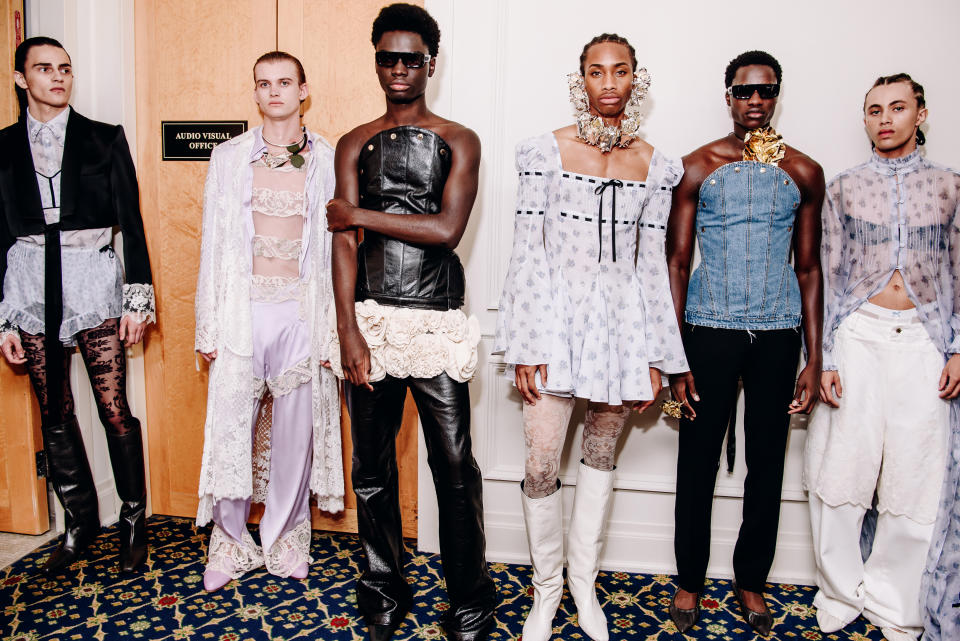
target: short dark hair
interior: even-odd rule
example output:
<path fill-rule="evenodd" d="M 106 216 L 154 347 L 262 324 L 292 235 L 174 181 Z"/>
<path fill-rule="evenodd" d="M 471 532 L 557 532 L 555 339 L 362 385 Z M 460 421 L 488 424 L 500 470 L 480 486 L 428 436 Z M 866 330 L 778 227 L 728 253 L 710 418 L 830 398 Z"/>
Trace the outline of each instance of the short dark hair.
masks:
<path fill-rule="evenodd" d="M 584 46 L 580 56 L 580 72 L 582 76 L 585 71 L 584 67 L 588 51 L 594 45 L 607 42 L 619 44 L 626 46 L 630 55 L 631 67 L 634 72 L 637 68 L 637 60 L 635 50 L 626 38 L 613 33 L 602 33 L 592 39 Z"/>
<path fill-rule="evenodd" d="M 405 3 L 397 3 L 386 6 L 382 9 L 373 23 L 371 41 L 375 47 L 385 32 L 394 31 L 405 31 L 419 34 L 426 45 L 431 56 L 437 56 L 440 38 L 440 31 L 438 23 L 428 12 L 421 7 Z"/>
<path fill-rule="evenodd" d="M 14 58 L 14 70 L 21 73 L 25 73 L 25 63 L 30 50 L 35 47 L 42 46 L 53 46 L 66 51 L 62 44 L 58 40 L 44 36 L 35 36 L 24 40 L 16 47 Z M 20 112 L 20 117 L 25 118 L 27 111 L 27 95 L 26 91 L 18 86 L 15 86 L 16 94 Z"/>
<path fill-rule="evenodd" d="M 288 61 L 293 62 L 297 69 L 299 77 L 299 84 L 306 83 L 305 71 L 300 60 L 291 54 L 283 51 L 271 51 L 260 56 L 256 61 L 253 67 L 254 77 L 254 81 L 256 82 L 255 70 L 256 66 L 262 62 L 267 62 Z"/>
<path fill-rule="evenodd" d="M 782 79 L 782 70 L 778 61 L 770 54 L 764 51 L 757 50 L 753 50 L 742 53 L 729 62 L 726 68 L 725 75 L 725 87 L 729 88 L 732 84 L 736 73 L 739 68 L 752 65 L 763 65 L 772 68 L 776 77 L 777 83 L 781 83 Z"/>
<path fill-rule="evenodd" d="M 879 86 L 900 83 L 905 83 L 909 85 L 920 109 L 925 108 L 925 96 L 923 86 L 917 82 L 908 73 L 899 73 L 877 78 L 869 91 L 865 94 L 864 103 L 864 110 L 866 107 L 866 95 L 868 95 L 870 90 Z M 918 126 L 916 133 L 916 141 L 918 145 L 924 145 L 926 141 L 925 135 Z"/>

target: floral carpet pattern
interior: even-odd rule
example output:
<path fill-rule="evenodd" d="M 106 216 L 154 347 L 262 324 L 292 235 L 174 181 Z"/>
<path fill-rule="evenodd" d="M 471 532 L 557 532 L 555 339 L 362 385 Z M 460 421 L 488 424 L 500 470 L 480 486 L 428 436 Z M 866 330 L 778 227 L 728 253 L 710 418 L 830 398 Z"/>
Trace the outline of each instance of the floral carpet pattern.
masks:
<path fill-rule="evenodd" d="M 114 527 L 106 531 L 69 573 L 45 578 L 36 572 L 54 544 L 47 545 L 0 572 L 0 641 L 131 641 L 152 640 L 231 641 L 314 639 L 345 641 L 365 639 L 365 628 L 356 608 L 354 589 L 361 549 L 356 536 L 314 531 L 312 552 L 315 562 L 306 580 L 280 579 L 260 569 L 210 595 L 203 591 L 202 580 L 209 528 L 197 528 L 191 520 L 166 517 L 150 518 L 151 553 L 144 569 L 126 577 L 116 569 L 118 544 Z M 597 591 L 609 622 L 610 640 L 681 640 L 667 612 L 675 586 L 671 576 L 600 572 Z M 768 601 L 777 619 L 771 639 L 806 641 L 880 641 L 881 632 L 861 618 L 841 633 L 822 634 L 816 625 L 812 587 L 777 584 L 768 586 Z M 408 544 L 407 577 L 416 590 L 413 610 L 394 636 L 397 641 L 445 638 L 437 622 L 448 607 L 438 555 L 416 553 Z M 496 563 L 490 565 L 501 599 L 492 641 L 517 641 L 532 598 L 530 566 Z M 701 620 L 685 638 L 728 641 L 755 638 L 742 620 L 728 580 L 711 580 L 704 593 Z M 554 639 L 589 641 L 578 627 L 572 599 L 565 592 L 554 626 Z"/>

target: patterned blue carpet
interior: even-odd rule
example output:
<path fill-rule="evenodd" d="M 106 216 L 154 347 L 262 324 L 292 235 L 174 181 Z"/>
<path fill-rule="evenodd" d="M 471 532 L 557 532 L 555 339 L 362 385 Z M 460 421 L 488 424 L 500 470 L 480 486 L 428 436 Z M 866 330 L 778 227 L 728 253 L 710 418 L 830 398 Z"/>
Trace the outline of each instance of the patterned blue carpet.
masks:
<path fill-rule="evenodd" d="M 150 520 L 152 550 L 145 569 L 137 574 L 122 577 L 116 569 L 117 542 L 113 528 L 102 534 L 89 553 L 72 567 L 70 574 L 46 578 L 35 572 L 54 544 L 46 546 L 0 572 L 0 641 L 166 640 L 223 641 L 314 639 L 340 641 L 365 639 L 365 628 L 357 613 L 353 591 L 361 549 L 356 536 L 314 532 L 312 554 L 316 561 L 306 581 L 275 578 L 261 569 L 209 596 L 202 588 L 202 572 L 209 529 L 197 529 L 191 520 L 154 516 Z M 671 576 L 601 572 L 598 581 L 599 595 L 609 622 L 611 640 L 681 640 L 668 615 L 669 600 L 675 588 Z M 812 604 L 814 590 L 808 586 L 768 585 L 768 600 L 777 620 L 771 638 L 789 640 L 829 640 L 880 641 L 882 633 L 861 618 L 840 634 L 822 634 L 817 627 Z M 408 547 L 407 577 L 417 592 L 413 610 L 395 636 L 396 640 L 444 638 L 437 622 L 447 606 L 438 556 L 417 553 Z M 517 641 L 532 598 L 529 565 L 490 564 L 501 599 L 492 641 Z M 712 580 L 706 588 L 701 621 L 686 638 L 728 641 L 755 637 L 739 616 L 729 580 Z M 578 627 L 572 600 L 566 592 L 555 622 L 554 639 L 588 641 Z"/>

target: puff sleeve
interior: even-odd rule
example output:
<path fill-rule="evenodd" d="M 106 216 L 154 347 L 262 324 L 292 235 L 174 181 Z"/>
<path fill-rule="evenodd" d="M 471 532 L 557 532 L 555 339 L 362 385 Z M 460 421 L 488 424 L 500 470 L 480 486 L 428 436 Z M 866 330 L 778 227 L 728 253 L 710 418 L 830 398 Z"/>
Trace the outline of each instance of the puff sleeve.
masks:
<path fill-rule="evenodd" d="M 520 142 L 516 151 L 516 167 L 519 174 L 519 182 L 514 220 L 514 242 L 509 267 L 500 299 L 494 352 L 503 354 L 506 364 L 544 365 L 551 361 L 552 346 L 559 332 L 560 315 L 552 296 L 550 272 L 544 241 L 544 223 L 547 212 L 552 180 L 556 179 L 554 170 L 548 169 L 545 155 L 536 143 L 536 138 Z"/>
<path fill-rule="evenodd" d="M 645 335 L 649 352 L 650 366 L 669 374 L 683 372 L 689 369 L 685 356 L 670 289 L 665 249 L 666 226 L 672 203 L 672 191 L 683 175 L 683 167 L 680 161 L 657 154 L 652 161 L 647 182 L 648 194 L 643 212 L 638 223 L 638 250 L 636 266 L 636 275 L 641 287 L 645 311 Z"/>

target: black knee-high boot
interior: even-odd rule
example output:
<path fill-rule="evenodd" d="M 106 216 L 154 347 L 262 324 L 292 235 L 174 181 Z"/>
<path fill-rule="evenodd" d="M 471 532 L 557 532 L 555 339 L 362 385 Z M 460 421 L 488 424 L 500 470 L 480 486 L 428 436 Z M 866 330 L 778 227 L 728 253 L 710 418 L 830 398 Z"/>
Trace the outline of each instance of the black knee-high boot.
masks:
<path fill-rule="evenodd" d="M 147 554 L 146 527 L 146 491 L 144 462 L 140 421 L 131 417 L 127 422 L 128 429 L 123 435 L 107 434 L 107 440 L 117 491 L 122 502 L 119 520 L 120 541 L 119 564 L 121 571 L 128 572 L 133 571 L 143 563 Z"/>
<path fill-rule="evenodd" d="M 65 532 L 58 546 L 42 567 L 43 573 L 56 573 L 72 564 L 100 531 L 97 495 L 95 486 L 85 451 L 79 426 L 75 417 L 70 417 L 65 423 L 44 426 L 42 432 L 48 463 L 48 474 L 54 490 L 64 509 L 65 517 Z"/>

